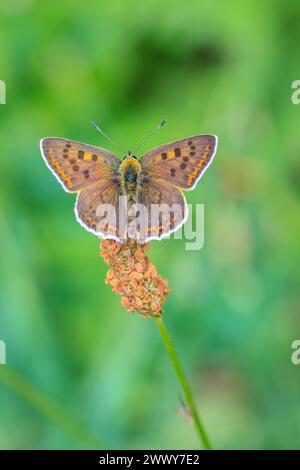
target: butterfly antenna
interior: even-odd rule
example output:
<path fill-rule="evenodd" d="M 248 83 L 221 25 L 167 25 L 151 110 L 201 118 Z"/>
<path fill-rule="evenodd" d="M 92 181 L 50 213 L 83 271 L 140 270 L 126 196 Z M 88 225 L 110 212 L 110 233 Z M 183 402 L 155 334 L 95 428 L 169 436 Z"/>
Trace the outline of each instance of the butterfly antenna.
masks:
<path fill-rule="evenodd" d="M 163 119 L 158 127 L 147 136 L 136 148 L 133 153 L 133 154 L 137 153 L 135 152 L 140 149 L 144 144 L 147 140 L 160 130 L 163 125 L 166 124 L 167 120 L 165 119 Z"/>
<path fill-rule="evenodd" d="M 124 156 L 126 152 L 115 142 L 107 135 L 104 132 L 96 123 L 92 121 L 91 124 L 95 129 L 99 132 L 109 141 L 114 145 L 121 151 L 123 156 Z"/>

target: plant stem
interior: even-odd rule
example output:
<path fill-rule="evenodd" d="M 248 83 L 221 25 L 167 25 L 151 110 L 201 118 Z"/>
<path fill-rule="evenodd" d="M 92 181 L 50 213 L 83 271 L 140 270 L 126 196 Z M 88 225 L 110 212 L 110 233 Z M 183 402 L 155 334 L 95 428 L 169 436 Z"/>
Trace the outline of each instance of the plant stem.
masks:
<path fill-rule="evenodd" d="M 192 391 L 185 374 L 173 343 L 167 328 L 163 321 L 162 317 L 153 317 L 160 333 L 169 356 L 173 365 L 182 387 L 185 397 L 187 403 L 191 411 L 194 420 L 195 426 L 201 442 L 206 450 L 210 450 L 212 448 L 205 429 L 202 423 L 197 410 Z"/>
<path fill-rule="evenodd" d="M 7 365 L 0 365 L 0 379 L 4 384 L 27 402 L 44 416 L 58 426 L 64 429 L 67 433 L 71 435 L 78 441 L 84 442 L 92 449 L 107 448 L 107 444 L 91 431 L 81 422 L 74 417 L 60 405 L 55 402 L 50 398 L 37 389 L 28 381 Z"/>

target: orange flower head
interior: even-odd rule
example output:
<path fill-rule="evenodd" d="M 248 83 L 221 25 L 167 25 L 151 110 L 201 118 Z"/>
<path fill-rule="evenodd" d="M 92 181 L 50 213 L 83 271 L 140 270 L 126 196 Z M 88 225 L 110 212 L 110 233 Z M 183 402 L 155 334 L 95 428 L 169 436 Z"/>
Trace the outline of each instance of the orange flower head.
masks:
<path fill-rule="evenodd" d="M 125 308 L 129 311 L 136 311 L 141 315 L 145 317 L 162 316 L 162 306 L 166 300 L 166 296 L 170 291 L 168 288 L 168 281 L 159 275 L 155 267 L 149 260 L 145 253 L 149 247 L 149 243 L 145 244 L 140 244 L 133 240 L 128 240 L 124 243 L 120 243 L 114 240 L 105 239 L 101 241 L 100 246 L 101 251 L 100 254 L 103 258 L 106 264 L 110 266 L 105 282 L 111 286 L 113 291 L 121 295 L 121 306 Z"/>

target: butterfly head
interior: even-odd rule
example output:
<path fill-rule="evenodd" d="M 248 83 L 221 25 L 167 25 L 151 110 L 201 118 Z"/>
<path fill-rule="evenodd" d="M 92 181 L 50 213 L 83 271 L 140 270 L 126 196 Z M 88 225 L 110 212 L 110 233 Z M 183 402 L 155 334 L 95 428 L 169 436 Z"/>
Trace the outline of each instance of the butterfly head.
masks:
<path fill-rule="evenodd" d="M 121 171 L 123 171 L 125 175 L 130 174 L 135 174 L 135 175 L 140 171 L 141 167 L 141 166 L 136 157 L 131 151 L 128 151 L 128 152 L 123 159 L 120 166 Z"/>
<path fill-rule="evenodd" d="M 137 160 L 137 158 L 129 149 L 127 153 L 124 157 L 123 160 L 123 161 L 130 158 L 133 159 Z"/>

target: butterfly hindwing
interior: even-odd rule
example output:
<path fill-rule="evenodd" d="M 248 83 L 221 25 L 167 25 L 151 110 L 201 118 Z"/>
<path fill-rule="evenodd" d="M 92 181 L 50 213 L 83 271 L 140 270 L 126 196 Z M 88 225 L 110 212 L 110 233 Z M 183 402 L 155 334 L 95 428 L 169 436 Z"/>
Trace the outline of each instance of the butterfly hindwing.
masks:
<path fill-rule="evenodd" d="M 111 152 L 101 148 L 61 138 L 45 138 L 41 140 L 41 149 L 42 155 L 47 165 L 62 185 L 67 192 L 71 192 L 78 191 L 85 188 L 103 178 L 114 177 L 120 163 L 119 159 Z"/>
<path fill-rule="evenodd" d="M 193 189 L 204 172 L 212 161 L 216 151 L 217 143 L 217 136 L 208 134 L 206 135 L 200 135 L 187 138 L 171 143 L 160 146 L 150 151 L 143 155 L 140 161 L 143 169 L 150 175 L 156 176 L 173 185 L 186 190 Z"/>
<path fill-rule="evenodd" d="M 80 193 L 77 197 L 75 208 L 75 212 L 78 222 L 88 230 L 99 236 L 106 238 L 119 238 L 119 198 L 120 194 L 119 187 L 119 183 L 116 176 L 113 181 L 106 178 L 101 180 L 80 192 Z"/>
<path fill-rule="evenodd" d="M 167 183 L 162 178 L 151 177 L 142 171 L 140 179 L 140 187 L 138 191 L 137 198 L 138 203 L 142 205 L 147 209 L 148 219 L 147 223 L 140 231 L 140 241 L 146 241 L 153 239 L 159 239 L 178 229 L 185 221 L 187 217 L 187 207 L 184 195 L 179 189 Z"/>

